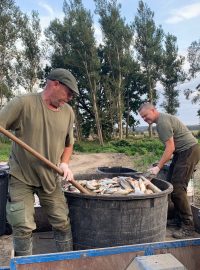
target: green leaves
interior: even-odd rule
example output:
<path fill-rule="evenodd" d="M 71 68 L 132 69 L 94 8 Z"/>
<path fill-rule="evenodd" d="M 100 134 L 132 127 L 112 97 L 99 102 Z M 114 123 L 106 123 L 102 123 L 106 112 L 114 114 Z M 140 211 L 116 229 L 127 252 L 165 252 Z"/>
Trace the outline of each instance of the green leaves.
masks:
<path fill-rule="evenodd" d="M 148 100 L 153 103 L 156 103 L 158 97 L 156 91 L 156 83 L 159 79 L 161 75 L 162 55 L 162 42 L 164 33 L 161 27 L 162 26 L 156 27 L 154 20 L 154 14 L 147 5 L 143 1 L 139 1 L 138 14 L 135 16 L 135 20 L 133 24 L 136 36 L 135 43 L 135 48 L 137 52 L 137 56 L 145 77 L 146 77 L 147 88 L 147 92 Z"/>
<path fill-rule="evenodd" d="M 42 55 L 42 46 L 40 45 L 41 31 L 39 15 L 37 11 L 32 11 L 31 18 L 25 16 L 24 21 L 24 26 L 21 32 L 21 40 L 23 47 L 17 61 L 16 68 L 18 74 L 17 79 L 20 85 L 25 88 L 26 92 L 33 92 L 36 85 L 38 88 L 38 75 L 41 71 L 41 66 L 40 66 Z"/>
<path fill-rule="evenodd" d="M 177 39 L 176 38 L 176 37 L 168 33 L 165 37 L 165 47 L 163 51 L 163 55 L 162 57 L 163 61 L 162 70 L 161 83 L 163 84 L 164 88 L 164 95 L 165 99 L 161 105 L 165 110 L 168 113 L 174 115 L 177 113 L 177 108 L 179 107 L 179 103 L 178 99 L 179 95 L 179 90 L 176 88 L 178 84 L 184 81 L 186 77 L 184 72 L 183 70 L 183 66 L 184 58 L 178 55 L 178 48 L 176 44 Z"/>

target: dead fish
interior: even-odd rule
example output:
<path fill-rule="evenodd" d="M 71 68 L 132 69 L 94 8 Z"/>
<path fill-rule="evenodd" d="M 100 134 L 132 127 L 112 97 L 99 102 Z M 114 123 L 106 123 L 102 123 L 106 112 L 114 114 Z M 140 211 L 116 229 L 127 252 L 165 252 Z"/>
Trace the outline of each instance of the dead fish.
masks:
<path fill-rule="evenodd" d="M 129 189 L 132 188 L 129 182 L 124 179 L 121 179 L 120 177 L 119 182 L 121 187 L 125 189 Z"/>
<path fill-rule="evenodd" d="M 80 192 L 77 188 L 72 185 L 70 186 L 69 187 L 69 191 L 73 192 L 80 193 Z"/>
<path fill-rule="evenodd" d="M 149 195 L 154 193 L 152 190 L 148 189 L 146 189 L 145 194 L 148 194 Z"/>
<path fill-rule="evenodd" d="M 135 181 L 131 179 L 129 179 L 127 180 L 133 189 L 134 189 L 134 183 Z"/>
<path fill-rule="evenodd" d="M 140 178 L 139 177 L 139 182 L 138 180 L 140 189 L 144 194 L 146 190 L 146 187 L 143 180 Z"/>
<path fill-rule="evenodd" d="M 95 190 L 96 188 L 96 186 L 93 186 L 91 182 L 90 184 L 90 181 L 87 181 L 86 183 L 86 187 L 91 190 Z"/>
<path fill-rule="evenodd" d="M 114 184 L 115 182 L 115 184 L 119 182 L 115 179 L 116 180 L 106 178 L 104 179 L 102 179 L 98 182 L 100 182 L 100 184 L 106 185 L 110 184 Z"/>
<path fill-rule="evenodd" d="M 96 187 L 99 186 L 99 181 L 94 179 L 92 180 L 88 180 L 90 183 L 91 184 Z"/>
<path fill-rule="evenodd" d="M 92 190 L 96 193 L 104 194 L 105 189 L 104 188 L 100 188 L 98 189 Z"/>
<path fill-rule="evenodd" d="M 62 187 L 64 190 L 68 190 L 71 185 L 72 187 L 72 184 L 71 183 L 67 181 L 63 181 Z"/>
<path fill-rule="evenodd" d="M 100 187 L 101 188 L 105 189 L 106 190 L 110 188 L 113 188 L 113 185 L 111 184 L 107 184 L 107 185 L 103 183 Z"/>
<path fill-rule="evenodd" d="M 118 188 L 109 188 L 105 190 L 104 193 L 105 194 L 112 194 L 116 192 L 117 192 Z"/>
<path fill-rule="evenodd" d="M 82 185 L 83 187 L 86 186 L 87 180 L 78 180 L 78 183 Z"/>
<path fill-rule="evenodd" d="M 145 193 L 140 190 L 139 182 L 136 180 L 137 181 L 132 181 L 132 186 L 134 187 L 135 195 L 141 195 Z"/>
<path fill-rule="evenodd" d="M 134 189 L 124 189 L 118 188 L 116 192 L 114 192 L 115 195 L 119 194 L 120 195 L 126 195 L 134 191 L 132 190 Z"/>
<path fill-rule="evenodd" d="M 131 177 L 119 176 L 120 177 L 115 177 L 111 179 L 110 178 L 106 178 L 98 180 L 95 179 L 91 180 L 79 180 L 79 183 L 83 186 L 89 190 L 90 190 L 98 195 L 114 196 L 121 195 L 132 195 L 130 196 L 137 195 L 151 194 L 154 193 L 158 192 L 162 190 L 160 190 L 148 180 L 145 177 L 141 176 L 139 180 L 136 180 Z M 68 182 L 62 187 L 64 191 L 68 191 L 73 192 L 80 193 L 79 190 L 74 187 L 73 187 L 71 183 Z"/>
<path fill-rule="evenodd" d="M 116 183 L 112 184 L 112 187 L 120 187 L 120 184 L 119 183 Z"/>

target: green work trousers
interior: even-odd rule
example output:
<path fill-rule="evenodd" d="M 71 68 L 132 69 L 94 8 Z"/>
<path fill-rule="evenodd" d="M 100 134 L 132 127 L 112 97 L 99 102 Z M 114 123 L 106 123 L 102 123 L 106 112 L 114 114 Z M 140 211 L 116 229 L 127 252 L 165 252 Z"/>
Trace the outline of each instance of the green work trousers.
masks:
<path fill-rule="evenodd" d="M 186 150 L 178 153 L 175 153 L 171 162 L 168 174 L 167 179 L 173 186 L 173 191 L 171 195 L 171 199 L 174 204 L 175 209 L 178 217 L 184 224 L 189 225 L 193 225 L 193 218 L 190 205 L 187 196 L 187 187 L 190 180 L 193 174 L 195 168 L 197 164 L 200 159 L 200 146 L 197 144 Z"/>
<path fill-rule="evenodd" d="M 34 210 L 34 193 L 38 193 L 37 194 L 40 200 L 40 204 L 44 210 L 47 214 L 49 222 L 52 226 L 53 230 L 57 230 L 63 232 L 71 230 L 69 217 L 68 216 L 69 212 L 65 198 L 60 186 L 60 182 L 57 182 L 56 188 L 53 193 L 49 194 L 45 193 L 42 187 L 35 187 L 27 185 L 21 181 L 10 175 L 9 184 L 9 198 L 7 204 L 7 216 L 8 222 L 12 225 L 13 231 L 13 236 L 18 237 L 31 236 L 33 230 L 36 229 L 36 224 L 34 218 L 35 211 Z"/>

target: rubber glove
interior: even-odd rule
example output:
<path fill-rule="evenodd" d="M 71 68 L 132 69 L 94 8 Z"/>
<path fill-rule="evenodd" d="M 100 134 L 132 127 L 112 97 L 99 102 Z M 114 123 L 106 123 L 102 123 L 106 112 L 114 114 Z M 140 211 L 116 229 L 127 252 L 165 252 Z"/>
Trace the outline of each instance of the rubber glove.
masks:
<path fill-rule="evenodd" d="M 64 172 L 62 180 L 66 180 L 69 181 L 73 179 L 74 178 L 73 175 L 72 171 L 70 170 L 68 164 L 63 162 L 61 164 L 60 162 L 59 168 L 63 170 L 63 174 Z"/>
<path fill-rule="evenodd" d="M 159 166 L 154 166 L 156 167 L 153 167 L 149 169 L 148 168 L 148 172 L 149 172 L 154 175 L 157 175 L 158 174 L 160 170 Z"/>

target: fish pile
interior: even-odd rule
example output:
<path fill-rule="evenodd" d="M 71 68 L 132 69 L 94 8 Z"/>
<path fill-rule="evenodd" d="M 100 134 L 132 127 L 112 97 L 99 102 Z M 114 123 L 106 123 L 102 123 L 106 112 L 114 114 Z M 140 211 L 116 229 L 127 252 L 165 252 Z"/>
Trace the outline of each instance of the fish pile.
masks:
<path fill-rule="evenodd" d="M 151 194 L 159 192 L 161 192 L 161 190 L 159 189 L 149 181 L 149 180 L 142 176 L 137 180 L 131 177 L 119 176 L 118 177 L 110 178 L 105 178 L 97 180 L 96 179 L 90 180 L 79 180 L 78 183 L 80 184 L 94 195 L 110 195 L 114 196 L 127 195 L 144 195 Z M 81 192 L 69 182 L 65 182 L 65 183 L 62 187 L 63 191 L 79 193 Z"/>

